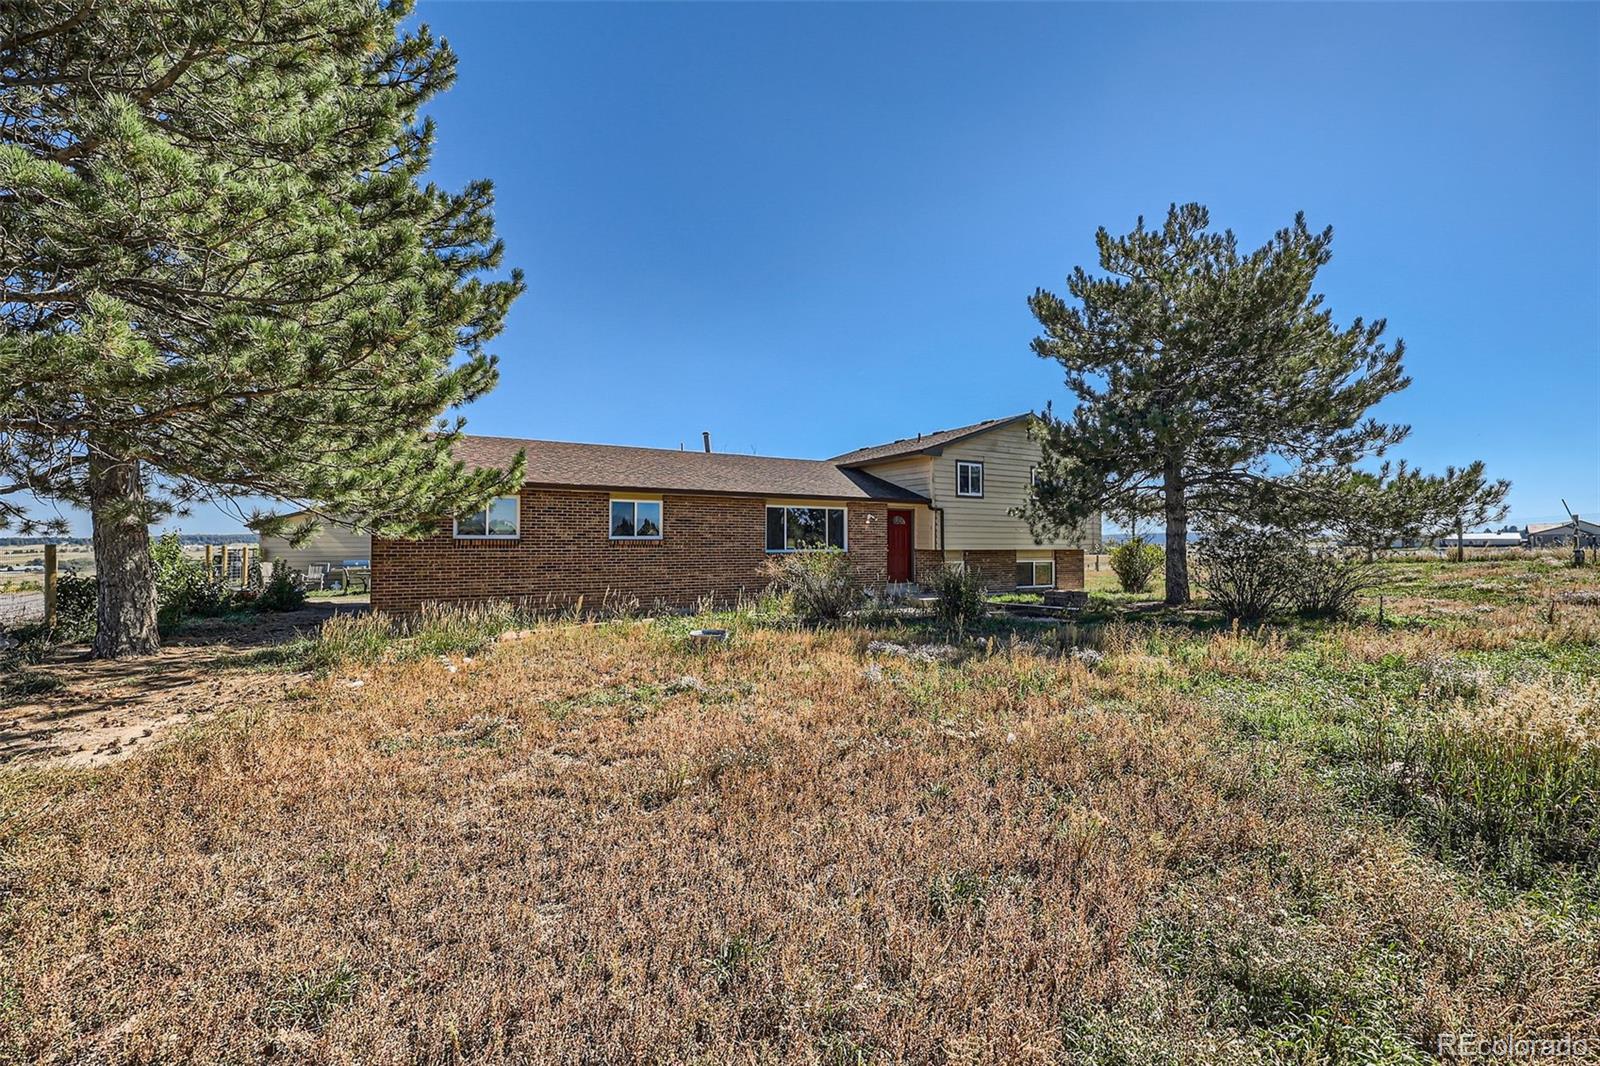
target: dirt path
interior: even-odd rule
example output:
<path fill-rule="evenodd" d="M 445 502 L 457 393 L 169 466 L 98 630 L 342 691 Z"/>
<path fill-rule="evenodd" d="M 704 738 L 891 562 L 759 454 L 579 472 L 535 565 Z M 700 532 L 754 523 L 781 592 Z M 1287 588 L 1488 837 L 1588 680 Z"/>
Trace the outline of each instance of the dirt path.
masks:
<path fill-rule="evenodd" d="M 312 604 L 301 610 L 251 619 L 248 623 L 201 620 L 149 659 L 115 662 L 90 660 L 81 649 L 69 650 L 37 667 L 61 680 L 62 687 L 0 707 L 0 769 L 21 764 L 87 767 L 113 762 L 156 744 L 175 727 L 200 720 L 222 708 L 269 699 L 305 679 L 303 674 L 239 668 L 228 661 L 243 653 L 283 643 L 299 632 L 314 630 L 335 613 L 366 609 L 362 602 Z"/>

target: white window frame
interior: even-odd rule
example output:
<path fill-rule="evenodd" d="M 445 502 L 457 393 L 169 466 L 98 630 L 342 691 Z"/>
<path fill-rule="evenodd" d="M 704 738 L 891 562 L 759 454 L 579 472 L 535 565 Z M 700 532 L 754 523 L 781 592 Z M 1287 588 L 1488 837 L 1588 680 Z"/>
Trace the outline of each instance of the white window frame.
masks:
<path fill-rule="evenodd" d="M 820 509 L 827 511 L 840 511 L 843 515 L 843 546 L 838 548 L 828 544 L 815 548 L 788 548 L 788 525 L 786 515 L 784 521 L 784 548 L 774 549 L 766 546 L 766 527 L 764 522 L 763 531 L 763 544 L 767 554 L 790 554 L 804 552 L 835 550 L 849 552 L 849 511 L 847 507 L 828 505 L 780 504 L 767 504 L 764 514 L 773 510 L 787 511 L 797 509 L 805 510 Z M 825 538 L 827 520 L 825 518 Z"/>
<path fill-rule="evenodd" d="M 664 500 L 621 497 L 614 497 L 609 500 L 606 513 L 608 536 L 610 540 L 621 541 L 658 541 L 663 539 L 665 526 L 665 513 Z M 618 503 L 626 503 L 634 505 L 634 528 L 637 529 L 637 506 L 642 503 L 658 505 L 660 519 L 657 527 L 662 531 L 652 535 L 630 535 L 624 536 L 615 534 L 611 508 Z"/>
<path fill-rule="evenodd" d="M 1020 567 L 1026 565 L 1030 567 L 1033 578 L 1032 584 L 1018 585 L 1017 589 L 1047 589 L 1054 588 L 1056 575 L 1054 568 L 1055 564 L 1053 559 L 1020 559 L 1016 561 L 1016 566 Z M 1051 582 L 1044 584 L 1037 582 L 1037 565 L 1051 565 Z"/>
<path fill-rule="evenodd" d="M 452 519 L 453 538 L 459 540 L 479 540 L 510 541 L 520 539 L 521 505 L 521 496 L 502 496 L 491 499 L 482 510 L 485 516 L 485 534 L 464 534 L 459 531 L 459 516 Z M 513 533 L 488 533 L 488 513 L 493 504 L 502 500 L 511 500 L 515 502 L 516 528 Z"/>
<path fill-rule="evenodd" d="M 984 463 L 979 461 L 956 460 L 956 496 L 967 498 L 983 498 L 985 494 L 985 478 Z M 975 468 L 977 473 L 978 492 L 962 491 L 961 486 L 963 467 Z"/>
<path fill-rule="evenodd" d="M 1030 487 L 1037 487 L 1039 483 L 1039 469 L 1038 465 L 1030 465 L 1029 481 Z"/>

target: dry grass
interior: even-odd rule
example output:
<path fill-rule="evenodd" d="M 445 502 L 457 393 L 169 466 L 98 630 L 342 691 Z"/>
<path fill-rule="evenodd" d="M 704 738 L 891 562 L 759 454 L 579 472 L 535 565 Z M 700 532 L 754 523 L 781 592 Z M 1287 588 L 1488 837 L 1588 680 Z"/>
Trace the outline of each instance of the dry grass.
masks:
<path fill-rule="evenodd" d="M 1458 698 L 1422 720 L 1405 752 L 1398 783 L 1407 803 L 1428 823 L 1427 832 L 1444 852 L 1484 852 L 1517 880 L 1532 883 L 1550 863 L 1570 862 L 1600 869 L 1600 685 L 1570 682 L 1514 684 L 1487 702 L 1480 702 L 1483 681 L 1471 677 Z"/>
<path fill-rule="evenodd" d="M 1276 692 L 1296 659 L 1368 670 L 1384 646 L 1418 676 L 1454 649 L 1426 631 L 1338 627 L 1313 637 L 1268 630 L 1193 635 L 1131 624 L 1065 634 L 1085 651 L 1000 637 L 971 643 L 945 663 L 867 653 L 871 632 L 775 630 L 738 619 L 729 646 L 691 648 L 680 624 L 549 625 L 479 650 L 470 633 L 417 654 L 347 654 L 287 703 L 235 710 L 144 757 L 94 772 L 28 771 L 0 777 L 0 1054 L 17 1061 L 706 1062 L 1416 1062 L 1442 1031 L 1600 1035 L 1600 917 L 1581 914 L 1556 924 L 1527 897 L 1500 899 L 1323 780 L 1302 747 L 1242 730 L 1207 685 Z"/>

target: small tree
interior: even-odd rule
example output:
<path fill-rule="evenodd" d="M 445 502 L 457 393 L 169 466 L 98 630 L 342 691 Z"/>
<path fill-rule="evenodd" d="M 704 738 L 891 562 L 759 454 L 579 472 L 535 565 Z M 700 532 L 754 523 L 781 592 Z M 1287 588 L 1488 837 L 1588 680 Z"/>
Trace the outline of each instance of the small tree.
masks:
<path fill-rule="evenodd" d="M 1385 462 L 1376 473 L 1345 468 L 1308 472 L 1284 484 L 1272 506 L 1279 523 L 1307 530 L 1330 533 L 1344 544 L 1365 551 L 1367 559 L 1397 541 L 1421 540 L 1459 529 L 1464 524 L 1486 524 L 1503 517 L 1510 483 L 1504 480 L 1488 481 L 1481 460 L 1462 468 L 1448 467 L 1443 475 L 1425 475 L 1401 462 L 1396 468 Z"/>
<path fill-rule="evenodd" d="M 1457 536 L 1457 561 L 1464 559 L 1464 551 L 1459 540 L 1467 526 L 1480 526 L 1502 519 L 1508 511 L 1505 501 L 1511 484 L 1504 480 L 1489 482 L 1484 476 L 1484 463 L 1476 462 L 1463 469 L 1448 468 L 1432 497 L 1424 525 L 1425 531 L 1434 536 L 1440 535 L 1448 529 L 1453 529 Z"/>
<path fill-rule="evenodd" d="M 1057 419 L 1047 411 L 1038 429 L 1044 452 L 1039 486 L 1021 512 L 1039 533 L 1068 527 L 1101 510 L 1134 510 L 1165 515 L 1166 603 L 1185 604 L 1190 596 L 1186 546 L 1191 520 L 1257 522 L 1263 498 L 1293 469 L 1347 466 L 1404 438 L 1407 427 L 1383 425 L 1365 416 L 1371 406 L 1409 384 L 1402 370 L 1403 343 L 1383 344 L 1384 321 L 1336 326 L 1313 286 L 1317 272 L 1331 257 L 1332 230 L 1309 232 L 1302 215 L 1260 249 L 1242 253 L 1232 232 L 1210 233 L 1208 211 L 1198 203 L 1172 207 L 1163 228 L 1147 229 L 1142 218 L 1131 233 L 1115 238 L 1103 228 L 1096 235 L 1102 277 L 1077 268 L 1066 283 L 1074 304 L 1040 288 L 1029 302 L 1043 332 L 1032 343 L 1037 355 L 1059 361 L 1078 404 L 1070 419 Z"/>
<path fill-rule="evenodd" d="M 418 110 L 455 78 L 455 55 L 424 26 L 406 31 L 407 0 L 124 0 L 114 3 L 20 0 L 0 6 L 0 527 L 38 528 L 25 509 L 30 496 L 81 506 L 92 515 L 98 586 L 96 653 L 105 657 L 150 653 L 158 645 L 156 581 L 149 524 L 196 501 L 262 496 L 303 504 L 383 534 L 417 533 L 437 516 L 468 509 L 520 482 L 520 470 L 467 473 L 450 456 L 459 423 L 437 425 L 439 415 L 488 391 L 497 376 L 484 344 L 497 334 L 522 280 L 484 278 L 501 263 L 486 181 L 453 194 L 426 182 L 434 131 Z M 268 514 L 256 526 L 269 533 L 279 520 Z"/>

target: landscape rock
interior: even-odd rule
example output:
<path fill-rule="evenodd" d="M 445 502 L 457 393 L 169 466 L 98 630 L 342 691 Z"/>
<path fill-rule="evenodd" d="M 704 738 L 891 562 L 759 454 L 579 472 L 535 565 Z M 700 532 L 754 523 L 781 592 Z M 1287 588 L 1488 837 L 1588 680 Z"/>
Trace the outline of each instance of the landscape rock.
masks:
<path fill-rule="evenodd" d="M 670 693 L 689 691 L 701 693 L 706 692 L 707 686 L 700 678 L 689 675 L 683 675 L 667 683 L 665 690 Z"/>
<path fill-rule="evenodd" d="M 865 650 L 870 654 L 887 655 L 920 662 L 948 662 L 958 657 L 960 653 L 959 649 L 949 644 L 909 646 L 882 640 L 869 642 Z"/>

